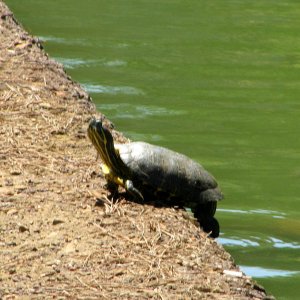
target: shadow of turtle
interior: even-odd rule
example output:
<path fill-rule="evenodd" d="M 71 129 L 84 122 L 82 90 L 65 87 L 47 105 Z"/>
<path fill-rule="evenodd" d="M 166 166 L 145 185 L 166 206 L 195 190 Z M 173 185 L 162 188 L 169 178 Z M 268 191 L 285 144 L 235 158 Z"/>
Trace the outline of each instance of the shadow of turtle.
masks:
<path fill-rule="evenodd" d="M 213 238 L 217 238 L 219 236 L 220 228 L 218 220 L 214 216 L 216 210 L 217 202 L 198 203 L 195 205 L 189 205 L 192 203 L 187 203 L 184 198 L 175 197 L 171 197 L 166 193 L 162 191 L 155 191 L 148 188 L 143 190 L 144 200 L 137 199 L 130 194 L 124 190 L 120 191 L 116 186 L 107 186 L 105 187 L 109 190 L 110 194 L 108 198 L 113 201 L 117 201 L 121 198 L 142 205 L 151 205 L 158 208 L 174 208 L 180 210 L 185 210 L 188 214 L 190 221 L 196 225 L 201 227 L 203 231 L 207 233 L 209 237 Z"/>

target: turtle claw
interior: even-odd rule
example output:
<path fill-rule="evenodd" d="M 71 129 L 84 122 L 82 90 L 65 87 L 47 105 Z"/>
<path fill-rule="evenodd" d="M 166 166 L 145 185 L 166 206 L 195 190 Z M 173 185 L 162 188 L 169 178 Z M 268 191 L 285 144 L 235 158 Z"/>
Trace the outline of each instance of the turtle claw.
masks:
<path fill-rule="evenodd" d="M 133 182 L 130 180 L 126 180 L 125 183 L 125 188 L 135 199 L 139 201 L 144 202 L 144 198 L 140 191 L 134 187 Z"/>

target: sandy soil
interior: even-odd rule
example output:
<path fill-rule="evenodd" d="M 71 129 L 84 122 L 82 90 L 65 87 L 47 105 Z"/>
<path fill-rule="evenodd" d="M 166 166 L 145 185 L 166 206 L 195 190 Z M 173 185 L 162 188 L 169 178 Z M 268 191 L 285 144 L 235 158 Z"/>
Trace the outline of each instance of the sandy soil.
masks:
<path fill-rule="evenodd" d="M 39 41 L 28 34 L 17 24 L 8 8 L 0 0 L 0 299 L 142 299 L 270 299 L 262 287 L 240 272 L 227 252 L 185 217 L 185 213 L 174 208 L 161 208 L 133 203 L 121 196 L 113 201 L 109 200 L 95 151 L 86 136 L 87 123 L 91 116 L 100 116 L 87 93 L 65 73 L 62 66 L 49 58 L 43 50 Z M 126 138 L 114 130 L 115 140 L 126 143 Z"/>

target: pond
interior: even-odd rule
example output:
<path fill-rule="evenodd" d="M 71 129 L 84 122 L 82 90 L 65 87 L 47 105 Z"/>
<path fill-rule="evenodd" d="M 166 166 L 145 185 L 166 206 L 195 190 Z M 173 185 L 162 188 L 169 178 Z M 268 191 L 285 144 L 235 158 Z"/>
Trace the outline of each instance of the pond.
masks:
<path fill-rule="evenodd" d="M 300 113 L 300 41 L 299 37 L 300 19 L 300 3 L 291 0 L 283 1 L 268 0 L 252 1 L 245 0 L 213 1 L 191 0 L 140 1 L 67 0 L 53 1 L 27 0 L 26 5 L 17 0 L 5 0 L 18 19 L 28 31 L 40 38 L 49 54 L 64 65 L 68 73 L 89 91 L 98 109 L 114 122 L 116 128 L 134 140 L 141 140 L 164 146 L 186 154 L 202 164 L 216 177 L 225 195 L 225 200 L 218 205 L 217 217 L 221 225 L 221 234 L 218 240 L 229 251 L 245 273 L 252 276 L 270 292 L 280 299 L 297 299 L 300 292 L 300 199 L 299 194 L 300 166 L 300 141 L 299 137 Z"/>

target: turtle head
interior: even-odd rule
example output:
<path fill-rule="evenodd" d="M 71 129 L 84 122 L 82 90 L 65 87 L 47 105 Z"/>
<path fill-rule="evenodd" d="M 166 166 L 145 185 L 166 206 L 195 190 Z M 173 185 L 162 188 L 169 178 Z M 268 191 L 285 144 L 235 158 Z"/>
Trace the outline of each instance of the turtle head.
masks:
<path fill-rule="evenodd" d="M 123 178 L 123 174 L 128 174 L 128 169 L 116 151 L 114 147 L 114 143 L 112 135 L 107 127 L 103 124 L 102 120 L 97 120 L 94 118 L 90 121 L 87 132 L 89 138 L 99 154 L 102 160 L 111 173 L 115 176 L 120 176 Z"/>
<path fill-rule="evenodd" d="M 89 138 L 104 162 L 109 165 L 108 162 L 108 158 L 110 155 L 114 150 L 113 138 L 110 132 L 107 127 L 104 126 L 101 120 L 97 120 L 94 118 L 90 121 L 87 132 Z"/>

